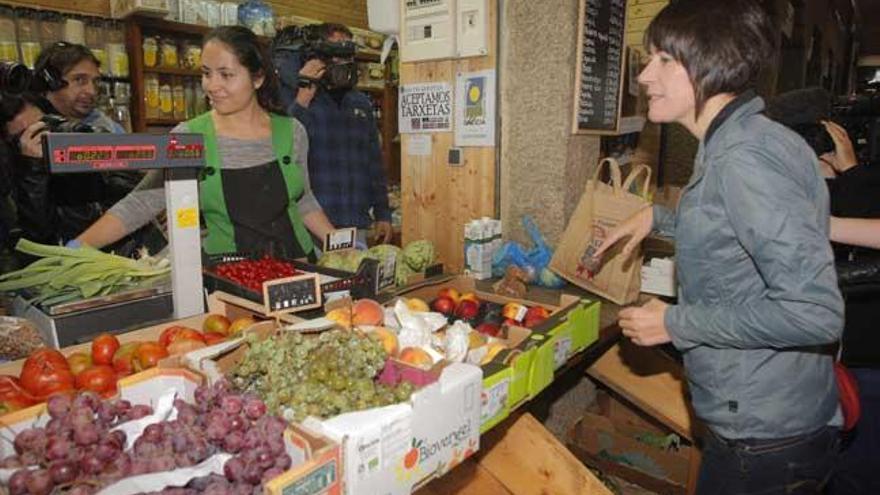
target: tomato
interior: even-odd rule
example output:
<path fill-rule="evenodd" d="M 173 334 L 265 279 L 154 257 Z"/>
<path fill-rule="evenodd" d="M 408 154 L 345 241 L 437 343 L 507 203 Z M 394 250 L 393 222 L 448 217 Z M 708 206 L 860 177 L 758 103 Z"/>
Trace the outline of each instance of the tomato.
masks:
<path fill-rule="evenodd" d="M 179 338 L 183 338 L 200 341 L 204 343 L 204 338 L 200 332 L 188 327 L 175 325 L 165 329 L 160 336 L 158 342 L 163 348 L 167 348 L 168 345 Z"/>
<path fill-rule="evenodd" d="M 188 352 L 206 347 L 206 342 L 192 339 L 180 338 L 170 343 L 166 349 L 169 355 L 175 355 L 184 354 Z"/>
<path fill-rule="evenodd" d="M 18 410 L 32 405 L 38 402 L 38 399 L 22 388 L 22 387 L 17 377 L 6 375 L 0 375 L 0 407 L 4 407 L 8 411 Z"/>
<path fill-rule="evenodd" d="M 138 346 L 135 353 L 138 361 L 142 369 L 152 368 L 157 365 L 158 361 L 168 356 L 168 353 L 165 348 L 158 343 L 154 342 L 146 342 Z"/>
<path fill-rule="evenodd" d="M 140 365 L 136 357 L 136 350 L 142 344 L 139 342 L 130 342 L 122 345 L 115 353 L 113 359 L 113 368 L 122 376 L 126 376 L 141 370 Z"/>
<path fill-rule="evenodd" d="M 212 332 L 205 332 L 203 335 L 206 344 L 209 346 L 226 340 L 227 336 L 223 334 Z"/>
<path fill-rule="evenodd" d="M 213 332 L 221 334 L 226 334 L 231 323 L 229 319 L 225 316 L 216 314 L 210 314 L 204 321 L 202 325 L 202 332 Z"/>
<path fill-rule="evenodd" d="M 114 354 L 120 348 L 120 343 L 116 337 L 108 333 L 104 333 L 95 338 L 92 342 L 91 350 L 92 356 L 92 361 L 97 365 L 108 365 L 112 364 Z"/>
<path fill-rule="evenodd" d="M 116 391 L 117 376 L 114 368 L 108 365 L 96 365 L 80 373 L 76 378 L 76 384 L 79 389 L 92 391 L 101 394 Z"/>
<path fill-rule="evenodd" d="M 75 375 L 76 375 L 89 368 L 93 365 L 92 356 L 83 352 L 76 352 L 67 357 L 67 361 L 71 371 Z"/>
<path fill-rule="evenodd" d="M 24 363 L 20 376 L 20 381 L 23 388 L 41 400 L 45 398 L 52 393 L 66 391 L 74 389 L 75 379 L 64 356 L 57 350 L 42 348 L 32 353 Z"/>

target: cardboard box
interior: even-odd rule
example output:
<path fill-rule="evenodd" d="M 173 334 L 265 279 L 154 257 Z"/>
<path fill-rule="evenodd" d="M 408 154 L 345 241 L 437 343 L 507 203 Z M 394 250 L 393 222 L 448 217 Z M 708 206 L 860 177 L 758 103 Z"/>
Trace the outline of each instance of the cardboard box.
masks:
<path fill-rule="evenodd" d="M 614 474 L 658 493 L 685 493 L 688 483 L 689 465 L 693 447 L 681 442 L 678 437 L 659 427 L 629 407 L 600 390 L 597 396 L 598 414 L 588 412 L 575 426 L 570 437 L 570 447 L 583 461 L 609 474 Z M 665 439 L 669 446 L 659 446 Z"/>
<path fill-rule="evenodd" d="M 530 289 L 524 299 L 506 297 L 479 289 L 476 280 L 463 276 L 445 276 L 427 280 L 398 293 L 404 297 L 418 297 L 429 303 L 442 288 L 451 287 L 462 293 L 473 292 L 479 299 L 502 304 L 514 302 L 529 306 L 540 305 L 550 310 L 550 318 L 531 329 L 531 334 L 522 339 L 512 352 L 502 352 L 488 365 L 483 367 L 484 375 L 483 393 L 487 409 L 483 415 L 482 430 L 487 430 L 505 418 L 520 404 L 536 395 L 553 381 L 555 371 L 574 355 L 598 339 L 600 301 L 585 299 L 556 291 Z"/>
<path fill-rule="evenodd" d="M 445 367 L 437 381 L 415 392 L 408 402 L 380 408 L 344 414 L 327 420 L 307 419 L 303 424 L 342 444 L 344 462 L 345 494 L 409 494 L 427 482 L 444 474 L 477 451 L 479 447 L 480 397 L 482 374 L 478 367 L 462 363 L 453 363 Z"/>
<path fill-rule="evenodd" d="M 287 452 L 293 461 L 291 468 L 264 486 L 264 494 L 277 495 L 293 493 L 307 495 L 329 494 L 336 495 L 341 493 L 341 461 L 339 445 L 322 435 L 312 432 L 301 426 L 291 424 L 284 435 Z M 172 391 L 188 402 L 194 402 L 194 391 L 205 380 L 200 374 L 180 367 L 163 367 L 154 368 L 119 380 L 119 396 L 136 404 L 149 403 L 167 392 Z M 0 436 L 0 454 L 4 457 L 16 453 L 10 441 L 19 432 L 27 428 L 44 425 L 50 419 L 43 404 L 11 413 L 1 417 L 8 434 Z"/>
<path fill-rule="evenodd" d="M 308 429 L 318 432 L 339 443 L 345 465 L 342 471 L 345 494 L 409 494 L 417 487 L 441 475 L 478 450 L 479 444 L 481 404 L 480 399 L 482 373 L 479 367 L 462 363 L 453 363 L 423 372 L 430 374 L 437 370 L 437 375 L 431 382 L 414 392 L 408 401 L 388 406 L 353 412 L 326 419 L 308 418 L 303 423 Z M 247 345 L 240 345 L 228 353 L 204 358 L 197 367 L 212 381 L 220 378 L 246 351 Z M 266 321 L 254 326 L 248 331 L 266 339 L 276 331 L 275 322 Z"/>

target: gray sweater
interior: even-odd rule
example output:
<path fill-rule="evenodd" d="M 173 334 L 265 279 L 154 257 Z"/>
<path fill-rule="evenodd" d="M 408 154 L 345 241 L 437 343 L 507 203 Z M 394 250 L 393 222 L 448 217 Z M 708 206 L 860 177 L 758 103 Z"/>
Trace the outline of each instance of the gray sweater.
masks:
<path fill-rule="evenodd" d="M 140 183 L 124 198 L 112 207 L 109 212 L 120 219 L 125 227 L 127 233 L 133 232 L 150 221 L 165 209 L 165 196 L 162 170 L 155 170 L 148 173 Z M 255 140 L 216 135 L 221 163 L 220 167 L 224 169 L 239 169 L 257 166 L 276 160 L 271 137 Z M 308 149 L 308 137 L 305 129 L 300 122 L 294 119 L 294 130 L 293 134 L 295 158 L 294 162 L 301 168 L 304 182 L 304 193 L 297 204 L 301 216 L 321 209 L 311 190 L 307 165 Z M 172 134 L 189 132 L 185 122 L 172 129 Z"/>

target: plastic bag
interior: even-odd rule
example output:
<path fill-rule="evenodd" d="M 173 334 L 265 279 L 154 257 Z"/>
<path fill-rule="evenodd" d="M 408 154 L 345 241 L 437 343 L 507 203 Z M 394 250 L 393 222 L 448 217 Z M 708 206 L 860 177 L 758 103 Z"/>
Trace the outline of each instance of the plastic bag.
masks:
<path fill-rule="evenodd" d="M 559 288 L 565 285 L 565 281 L 549 270 L 548 266 L 553 254 L 534 221 L 528 216 L 524 216 L 522 222 L 533 243 L 534 247 L 528 251 L 521 245 L 513 241 L 506 241 L 493 256 L 492 272 L 494 277 L 502 277 L 507 267 L 512 264 L 518 266 L 528 274 L 528 282 L 531 284 L 551 288 Z"/>

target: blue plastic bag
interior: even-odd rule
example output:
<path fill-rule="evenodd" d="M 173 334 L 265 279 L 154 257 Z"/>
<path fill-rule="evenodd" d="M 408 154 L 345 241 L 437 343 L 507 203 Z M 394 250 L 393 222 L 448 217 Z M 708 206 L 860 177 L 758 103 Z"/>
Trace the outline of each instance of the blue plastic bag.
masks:
<path fill-rule="evenodd" d="M 519 243 L 512 241 L 505 242 L 493 257 L 492 271 L 494 277 L 502 277 L 509 265 L 513 264 L 524 270 L 529 276 L 529 283 L 550 288 L 559 288 L 565 285 L 565 281 L 549 270 L 548 266 L 553 254 L 543 237 L 534 221 L 528 215 L 522 218 L 523 225 L 530 237 L 534 246 L 528 251 Z"/>

